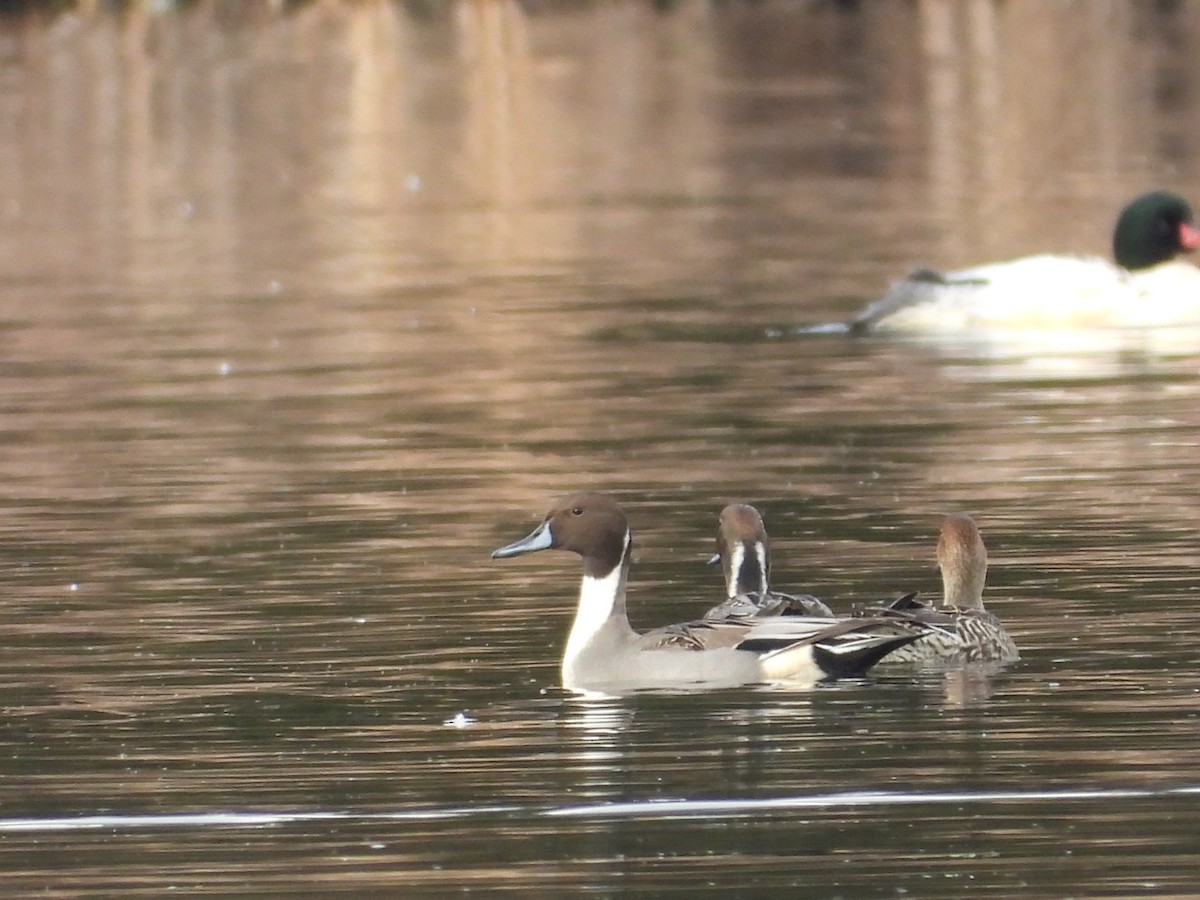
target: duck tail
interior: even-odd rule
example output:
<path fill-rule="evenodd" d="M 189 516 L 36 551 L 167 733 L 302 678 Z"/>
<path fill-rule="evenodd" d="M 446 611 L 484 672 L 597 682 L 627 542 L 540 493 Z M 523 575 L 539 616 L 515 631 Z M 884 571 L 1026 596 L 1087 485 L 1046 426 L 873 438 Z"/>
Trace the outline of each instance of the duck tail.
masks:
<path fill-rule="evenodd" d="M 844 640 L 832 644 L 822 643 L 813 645 L 813 660 L 828 679 L 861 676 L 891 653 L 917 640 L 922 635 L 918 633 L 900 634 L 860 634 L 853 640 Z"/>

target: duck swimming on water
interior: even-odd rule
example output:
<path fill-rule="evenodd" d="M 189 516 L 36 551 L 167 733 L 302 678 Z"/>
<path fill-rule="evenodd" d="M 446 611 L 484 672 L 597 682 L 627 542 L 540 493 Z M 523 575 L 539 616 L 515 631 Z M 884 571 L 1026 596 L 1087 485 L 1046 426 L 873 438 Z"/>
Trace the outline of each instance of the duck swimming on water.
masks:
<path fill-rule="evenodd" d="M 760 616 L 783 615 L 834 616 L 829 607 L 813 595 L 793 595 L 771 590 L 769 585 L 770 565 L 770 545 L 762 516 L 754 506 L 737 503 L 727 506 L 720 512 L 717 539 L 717 551 L 709 564 L 721 563 L 726 587 L 726 600 L 706 612 L 705 619 L 746 618 Z"/>
<path fill-rule="evenodd" d="M 937 558 L 943 581 L 943 596 L 941 606 L 930 606 L 916 600 L 914 594 L 903 597 L 887 606 L 865 608 L 861 614 L 871 618 L 893 618 L 927 625 L 931 630 L 910 645 L 897 649 L 888 659 L 894 662 L 931 661 L 966 662 L 1012 662 L 1020 657 L 1014 640 L 997 617 L 985 610 L 982 596 L 986 580 L 987 552 L 978 528 L 968 515 L 947 515 L 942 521 L 937 549 Z"/>
<path fill-rule="evenodd" d="M 583 574 L 575 615 L 561 663 L 562 686 L 579 691 L 604 691 L 695 686 L 729 686 L 762 682 L 814 683 L 828 678 L 863 674 L 884 657 L 920 637 L 906 623 L 870 618 L 825 619 L 795 616 L 777 616 L 764 619 L 687 622 L 638 633 L 631 627 L 626 612 L 626 586 L 631 562 L 632 534 L 625 515 L 611 498 L 598 492 L 573 493 L 554 504 L 538 527 L 524 538 L 492 552 L 495 559 L 548 549 L 570 550 L 583 558 Z"/>
<path fill-rule="evenodd" d="M 880 332 L 923 334 L 980 333 L 995 330 L 1148 327 L 1200 324 L 1200 269 L 1178 258 L 1200 246 L 1200 237 L 1189 202 L 1174 193 L 1158 190 L 1136 197 L 1121 211 L 1113 232 L 1113 261 L 1101 257 L 1042 254 L 945 273 L 921 267 L 894 285 L 882 299 L 872 303 L 842 329 L 857 334 Z"/>

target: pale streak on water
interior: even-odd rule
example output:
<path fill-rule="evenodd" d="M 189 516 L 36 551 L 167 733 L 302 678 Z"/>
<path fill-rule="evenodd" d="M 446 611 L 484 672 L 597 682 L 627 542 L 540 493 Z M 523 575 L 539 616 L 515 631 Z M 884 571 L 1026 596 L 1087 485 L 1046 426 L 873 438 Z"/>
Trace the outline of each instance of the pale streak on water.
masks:
<path fill-rule="evenodd" d="M 254 4 L 196 3 L 187 13 L 14 17 L 0 25 L 0 465 L 5 593 L 0 799 L 0 878 L 4 896 L 438 895 L 472 890 L 532 895 L 758 891 L 844 897 L 1193 896 L 1197 890 L 1197 613 L 1198 343 L 1186 332 L 927 344 L 797 334 L 797 328 L 846 317 L 914 263 L 952 267 L 1034 250 L 1103 252 L 1112 211 L 1136 190 L 1163 184 L 1200 201 L 1196 147 L 1199 11 L 1183 4 L 925 1 L 921 3 L 644 5 L 314 4 L 280 16 Z M 762 688 L 594 699 L 561 693 L 556 672 L 578 571 L 565 555 L 492 563 L 488 551 L 528 532 L 557 494 L 584 486 L 616 492 L 637 534 L 630 614 L 641 626 L 683 619 L 710 605 L 718 585 L 707 560 L 719 508 L 733 498 L 760 504 L 775 540 L 777 582 L 847 604 L 937 585 L 931 552 L 939 513 L 964 509 L 981 522 L 991 553 L 989 603 L 1017 633 L 1024 658 L 1001 673 L 896 671 L 805 692 Z"/>

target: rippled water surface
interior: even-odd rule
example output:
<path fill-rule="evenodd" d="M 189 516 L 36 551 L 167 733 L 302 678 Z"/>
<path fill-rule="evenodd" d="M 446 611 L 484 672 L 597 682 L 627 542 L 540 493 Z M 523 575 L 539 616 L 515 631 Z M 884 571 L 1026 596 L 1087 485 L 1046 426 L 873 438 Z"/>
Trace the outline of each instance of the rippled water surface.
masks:
<path fill-rule="evenodd" d="M 1200 521 L 1200 338 L 1186 333 L 1076 335 L 939 344 L 799 334 L 804 326 L 846 317 L 914 264 L 951 266 L 1038 250 L 1104 253 L 1113 210 L 1146 186 L 1167 186 L 1200 201 L 1200 11 L 1187 4 L 1005 2 L 640 4 L 309 4 L 278 14 L 259 4 L 192 3 L 184 12 L 73 13 L 0 19 L 0 492 L 5 613 L 0 621 L 0 882 L 4 896 L 374 896 L 509 891 L 529 896 L 768 891 L 822 897 L 1192 896 L 1200 889 L 1197 570 Z M 638 536 L 629 610 L 638 627 L 694 617 L 720 590 L 708 559 L 719 508 L 733 499 L 759 504 L 774 538 L 776 582 L 824 595 L 836 608 L 909 590 L 938 591 L 932 551 L 941 513 L 967 511 L 981 524 L 992 557 L 987 602 L 1016 633 L 1023 659 L 1002 672 L 881 670 L 871 677 L 805 691 L 761 688 L 615 698 L 572 697 L 558 687 L 558 661 L 574 602 L 578 560 L 563 553 L 493 563 L 488 552 L 529 532 L 556 496 L 581 487 L 614 492 Z"/>

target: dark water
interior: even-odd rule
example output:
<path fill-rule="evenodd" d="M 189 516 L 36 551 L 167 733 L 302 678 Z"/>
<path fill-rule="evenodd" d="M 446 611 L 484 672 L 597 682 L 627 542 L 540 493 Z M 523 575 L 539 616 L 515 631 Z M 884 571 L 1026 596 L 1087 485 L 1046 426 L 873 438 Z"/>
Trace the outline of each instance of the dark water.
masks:
<path fill-rule="evenodd" d="M 0 882 L 4 896 L 374 896 L 508 891 L 528 895 L 768 891 L 820 897 L 1192 896 L 1199 889 L 1197 529 L 1200 525 L 1200 344 L 1189 335 L 1063 336 L 1023 343 L 937 345 L 796 335 L 796 327 L 846 316 L 916 262 L 950 266 L 1039 249 L 1103 253 L 1113 209 L 1149 184 L 1200 197 L 1199 11 L 1185 4 L 1005 2 L 683 4 L 657 13 L 650 5 L 316 4 L 279 16 L 258 5 L 199 3 L 185 12 L 12 18 L 0 35 L 0 486 L 6 607 L 0 628 Z M 988 603 L 1016 633 L 1024 658 L 1001 673 L 891 671 L 806 692 L 762 688 L 589 700 L 560 691 L 557 670 L 579 573 L 567 555 L 492 563 L 489 550 L 527 533 L 558 494 L 581 487 L 615 492 L 638 534 L 630 613 L 644 627 L 694 616 L 719 589 L 707 559 L 720 506 L 734 498 L 759 504 L 774 535 L 778 584 L 818 592 L 838 607 L 911 589 L 937 590 L 932 550 L 940 513 L 966 510 L 981 524 L 992 555 Z"/>

